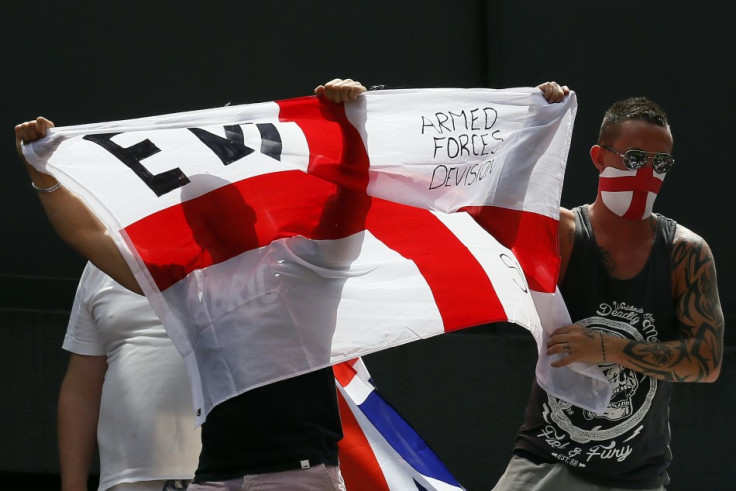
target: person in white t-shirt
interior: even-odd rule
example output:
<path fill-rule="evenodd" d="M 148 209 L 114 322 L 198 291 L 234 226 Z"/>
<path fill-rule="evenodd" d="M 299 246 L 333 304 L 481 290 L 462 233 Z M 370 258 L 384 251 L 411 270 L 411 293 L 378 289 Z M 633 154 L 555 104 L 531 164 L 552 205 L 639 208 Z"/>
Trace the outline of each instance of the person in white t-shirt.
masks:
<path fill-rule="evenodd" d="M 62 486 L 63 491 L 85 490 L 97 442 L 100 458 L 100 475 L 99 490 L 150 491 L 184 489 L 196 470 L 201 445 L 199 428 L 195 429 L 190 386 L 183 359 L 176 350 L 146 298 L 124 288 L 89 262 L 82 275 L 75 298 L 63 346 L 71 354 L 67 371 L 60 390 L 58 410 L 58 431 Z"/>

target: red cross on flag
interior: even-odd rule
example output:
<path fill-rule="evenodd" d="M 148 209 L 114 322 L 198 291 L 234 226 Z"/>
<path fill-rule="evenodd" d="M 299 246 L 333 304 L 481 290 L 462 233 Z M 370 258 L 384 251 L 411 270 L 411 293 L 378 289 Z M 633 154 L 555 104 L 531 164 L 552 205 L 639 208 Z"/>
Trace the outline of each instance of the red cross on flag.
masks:
<path fill-rule="evenodd" d="M 506 321 L 520 324 L 541 340 L 541 323 L 530 292 L 554 293 L 558 268 L 557 229 L 562 181 L 576 108 L 574 93 L 558 104 L 547 104 L 538 88 L 512 89 L 433 89 L 370 92 L 343 106 L 312 97 L 172 114 L 141 119 L 56 128 L 44 139 L 24 147 L 27 160 L 79 195 L 108 227 L 144 291 L 188 365 L 199 423 L 214 405 L 246 390 L 407 342 L 489 322 Z"/>

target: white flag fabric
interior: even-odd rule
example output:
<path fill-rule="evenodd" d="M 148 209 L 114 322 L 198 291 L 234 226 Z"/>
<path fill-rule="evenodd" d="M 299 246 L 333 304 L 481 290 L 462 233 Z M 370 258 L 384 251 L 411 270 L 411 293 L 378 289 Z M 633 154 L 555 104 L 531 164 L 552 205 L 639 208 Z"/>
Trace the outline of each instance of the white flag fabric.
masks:
<path fill-rule="evenodd" d="M 509 321 L 525 327 L 542 343 L 542 324 L 530 292 L 554 296 L 558 268 L 557 233 L 561 187 L 576 108 L 574 93 L 558 104 L 547 104 L 538 88 L 511 89 L 431 89 L 370 92 L 344 105 L 309 97 L 105 123 L 53 128 L 45 139 L 23 146 L 26 159 L 38 169 L 52 174 L 83 199 L 108 228 L 190 370 L 197 420 L 200 424 L 214 405 L 249 389 L 411 341 L 488 322 Z M 553 394 L 597 411 L 606 407 L 605 379 L 572 374 L 559 392 L 548 374 L 540 373 L 540 383 Z"/>

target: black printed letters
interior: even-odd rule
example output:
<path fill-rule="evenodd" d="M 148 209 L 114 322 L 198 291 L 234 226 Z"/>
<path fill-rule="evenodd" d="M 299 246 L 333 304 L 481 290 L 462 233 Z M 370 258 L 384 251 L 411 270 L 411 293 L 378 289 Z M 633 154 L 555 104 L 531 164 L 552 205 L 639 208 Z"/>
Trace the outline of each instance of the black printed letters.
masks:
<path fill-rule="evenodd" d="M 152 174 L 142 165 L 141 161 L 160 152 L 160 150 L 148 138 L 129 147 L 122 147 L 111 140 L 117 133 L 108 133 L 106 134 L 93 134 L 84 136 L 84 139 L 98 144 L 108 151 L 129 168 L 159 197 L 190 182 L 188 178 L 178 167 L 156 175 Z"/>
<path fill-rule="evenodd" d="M 167 171 L 154 175 L 143 165 L 142 161 L 162 151 L 151 140 L 146 139 L 128 147 L 121 146 L 111 140 L 119 133 L 87 134 L 84 139 L 95 143 L 101 146 L 134 172 L 158 197 L 188 184 L 190 180 L 180 168 L 176 167 Z M 187 128 L 201 142 L 225 165 L 229 165 L 253 153 L 254 149 L 246 144 L 242 125 L 224 125 L 225 138 L 200 128 Z M 281 160 L 282 146 L 282 140 L 277 127 L 270 123 L 260 123 L 256 125 L 260 135 L 260 153 L 277 160 Z"/>
<path fill-rule="evenodd" d="M 225 138 L 220 137 L 200 128 L 189 128 L 190 131 L 216 155 L 224 165 L 228 165 L 252 153 L 253 149 L 245 145 L 243 132 L 241 127 L 237 125 L 229 125 L 224 127 L 225 131 Z"/>

